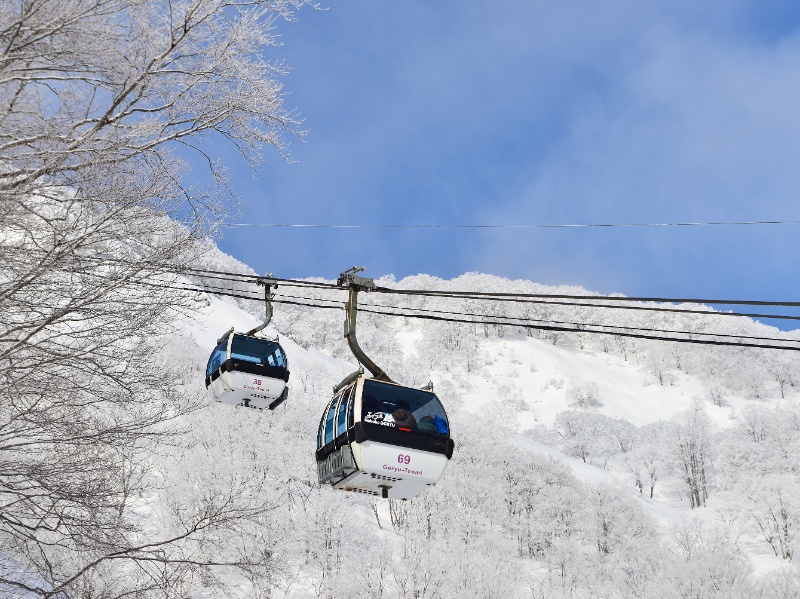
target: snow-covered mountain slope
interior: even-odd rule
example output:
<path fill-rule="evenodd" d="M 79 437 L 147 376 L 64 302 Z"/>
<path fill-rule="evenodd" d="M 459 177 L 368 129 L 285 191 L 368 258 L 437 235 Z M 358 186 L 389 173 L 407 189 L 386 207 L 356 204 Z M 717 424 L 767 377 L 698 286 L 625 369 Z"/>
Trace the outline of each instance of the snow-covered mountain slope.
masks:
<path fill-rule="evenodd" d="M 405 384 L 421 385 L 431 379 L 450 416 L 457 450 L 440 485 L 411 502 L 389 503 L 317 487 L 313 454 L 317 426 L 332 386 L 357 366 L 341 337 L 343 312 L 277 304 L 269 335 L 278 334 L 290 360 L 290 399 L 275 412 L 261 413 L 212 404 L 196 418 L 196 429 L 212 437 L 233 426 L 237 443 L 253 448 L 272 481 L 278 522 L 273 525 L 277 596 L 441 596 L 670 597 L 777 596 L 800 588 L 792 560 L 800 518 L 800 489 L 793 449 L 800 448 L 799 369 L 797 358 L 776 352 L 702 347 L 584 335 L 553 335 L 516 328 L 428 322 L 363 314 L 359 319 L 361 345 L 384 369 Z M 184 355 L 202 356 L 231 325 L 245 331 L 258 324 L 263 306 L 208 296 L 199 300 L 197 314 L 180 323 Z M 449 282 L 422 276 L 381 283 L 404 288 L 472 289 L 491 283 L 493 290 L 565 292 L 484 275 L 466 275 Z M 675 316 L 665 325 L 739 334 L 763 334 L 768 327 L 745 319 Z M 223 453 L 232 451 L 230 432 L 207 446 Z M 626 326 L 654 326 L 639 314 L 615 321 Z M 573 318 L 563 306 L 548 314 L 554 320 Z M 232 588 L 246 595 L 246 583 L 231 581 Z M 432 301 L 416 300 L 416 307 L 434 307 Z M 216 263 L 233 264 L 230 258 L 217 256 Z M 367 294 L 362 305 L 380 302 Z M 771 336 L 797 337 L 770 329 Z M 205 363 L 194 365 L 198 380 Z"/>

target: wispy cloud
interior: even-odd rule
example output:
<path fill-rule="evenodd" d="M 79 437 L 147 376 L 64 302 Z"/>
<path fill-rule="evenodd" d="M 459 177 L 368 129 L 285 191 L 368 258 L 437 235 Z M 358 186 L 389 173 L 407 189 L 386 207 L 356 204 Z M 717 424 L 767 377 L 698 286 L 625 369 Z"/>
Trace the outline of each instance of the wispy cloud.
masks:
<path fill-rule="evenodd" d="M 564 222 L 645 222 L 696 219 L 799 219 L 797 150 L 800 139 L 800 116 L 795 108 L 800 90 L 800 12 L 787 1 L 768 8 L 754 2 L 658 3 L 446 2 L 369 3 L 342 0 L 323 12 L 308 11 L 284 31 L 286 60 L 295 69 L 287 79 L 288 103 L 301 109 L 311 134 L 294 148 L 297 165 L 269 158 L 258 184 L 242 183 L 252 201 L 246 218 L 252 222 L 473 223 Z M 800 259 L 793 228 L 747 230 L 482 233 L 398 231 L 274 233 L 281 245 L 269 252 L 271 269 L 294 274 L 326 274 L 363 256 L 375 273 L 452 275 L 473 270 L 583 284 L 607 291 L 692 291 L 695 287 L 773 296 L 787 289 L 773 283 Z M 225 241 L 248 263 L 266 262 L 254 232 L 239 231 Z"/>

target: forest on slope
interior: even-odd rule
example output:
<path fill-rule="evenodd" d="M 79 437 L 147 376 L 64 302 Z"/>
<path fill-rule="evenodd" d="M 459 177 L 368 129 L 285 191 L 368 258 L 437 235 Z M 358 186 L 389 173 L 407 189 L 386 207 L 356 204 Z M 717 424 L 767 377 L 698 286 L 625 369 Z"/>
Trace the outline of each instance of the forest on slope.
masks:
<path fill-rule="evenodd" d="M 422 385 L 430 379 L 449 412 L 457 450 L 442 482 L 428 493 L 408 502 L 382 501 L 316 488 L 312 454 L 318 421 L 333 385 L 356 366 L 341 333 L 342 312 L 280 304 L 297 291 L 277 292 L 274 326 L 287 348 L 292 372 L 291 400 L 269 417 L 271 435 L 286 429 L 294 432 L 277 447 L 287 450 L 285 478 L 309 486 L 304 504 L 327 514 L 311 518 L 308 532 L 299 533 L 309 516 L 304 512 L 287 515 L 295 533 L 283 538 L 293 545 L 301 535 L 311 545 L 283 549 L 281 564 L 299 568 L 291 586 L 277 585 L 285 596 L 452 596 L 610 596 L 791 596 L 799 588 L 793 558 L 799 511 L 796 450 L 800 441 L 800 419 L 795 382 L 798 364 L 793 352 L 628 340 L 584 333 L 555 336 L 512 327 L 420 322 L 363 313 L 359 320 L 359 340 L 381 367 L 405 384 Z M 554 288 L 470 273 L 448 282 L 424 276 L 380 283 L 401 288 L 587 294 L 583 289 Z M 683 328 L 762 336 L 769 327 L 745 318 L 677 315 L 667 324 L 662 314 L 615 316 L 616 325 Z M 417 309 L 457 309 L 454 299 L 415 299 Z M 226 271 L 247 272 L 219 253 L 206 267 Z M 550 307 L 549 321 L 576 317 L 569 308 Z M 387 299 L 365 294 L 360 305 L 383 304 Z M 769 335 L 791 339 L 797 335 L 770 330 Z M 338 296 L 335 292 L 317 292 L 315 300 Z M 585 315 L 593 323 L 600 315 Z"/>

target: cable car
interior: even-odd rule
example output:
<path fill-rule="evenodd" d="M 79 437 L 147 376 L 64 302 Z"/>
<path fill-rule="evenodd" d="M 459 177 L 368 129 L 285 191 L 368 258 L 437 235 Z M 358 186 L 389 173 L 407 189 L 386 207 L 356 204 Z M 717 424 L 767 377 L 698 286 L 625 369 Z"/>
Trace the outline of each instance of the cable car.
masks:
<path fill-rule="evenodd" d="M 454 443 L 449 434 L 449 422 L 441 402 L 431 389 L 418 389 L 365 377 L 362 370 L 349 377 L 338 386 L 322 417 L 318 431 L 316 456 L 319 483 L 330 484 L 336 489 L 393 499 L 411 499 L 439 481 L 453 452 Z"/>
<path fill-rule="evenodd" d="M 357 342 L 355 335 L 358 290 L 375 289 L 373 280 L 353 275 L 352 269 L 343 274 L 339 282 L 348 281 L 350 290 L 345 327 L 345 335 L 355 356 L 369 369 L 373 376 L 367 379 L 362 368 L 347 377 L 334 388 L 334 393 L 322 416 L 318 431 L 316 456 L 319 484 L 331 484 L 336 489 L 393 499 L 410 499 L 440 481 L 454 448 L 447 415 L 431 384 L 424 388 L 407 387 L 394 382 L 364 354 Z"/>
<path fill-rule="evenodd" d="M 274 280 L 257 279 L 258 284 L 266 287 L 265 297 L 267 317 L 265 323 L 245 333 L 235 333 L 233 327 L 219 339 L 208 361 L 206 372 L 205 384 L 216 401 L 237 406 L 273 410 L 287 398 L 289 373 L 286 355 L 277 338 L 269 339 L 255 336 L 270 323 L 272 314 L 270 286 L 274 284 Z"/>

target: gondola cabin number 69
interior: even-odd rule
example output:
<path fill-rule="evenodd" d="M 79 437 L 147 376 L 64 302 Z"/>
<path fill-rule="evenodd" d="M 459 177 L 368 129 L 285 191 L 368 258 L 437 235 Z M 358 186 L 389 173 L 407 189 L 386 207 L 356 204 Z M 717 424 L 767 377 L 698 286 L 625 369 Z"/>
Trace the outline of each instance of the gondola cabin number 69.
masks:
<path fill-rule="evenodd" d="M 423 388 L 415 388 L 397 384 L 363 352 L 356 339 L 357 296 L 359 292 L 377 289 L 374 281 L 357 275 L 364 267 L 354 267 L 342 273 L 338 285 L 349 285 L 344 334 L 356 360 L 369 370 L 374 378 L 365 378 L 363 366 L 334 387 L 334 394 L 324 411 L 319 424 L 316 457 L 319 484 L 329 484 L 335 489 L 391 499 L 411 499 L 439 482 L 454 451 L 447 415 L 431 384 Z"/>
<path fill-rule="evenodd" d="M 320 483 L 327 483 L 338 489 L 394 499 L 410 499 L 439 481 L 452 454 L 454 445 L 449 434 L 449 423 L 441 403 L 433 392 L 365 378 L 362 374 L 339 389 L 327 407 L 320 423 L 316 456 Z"/>

